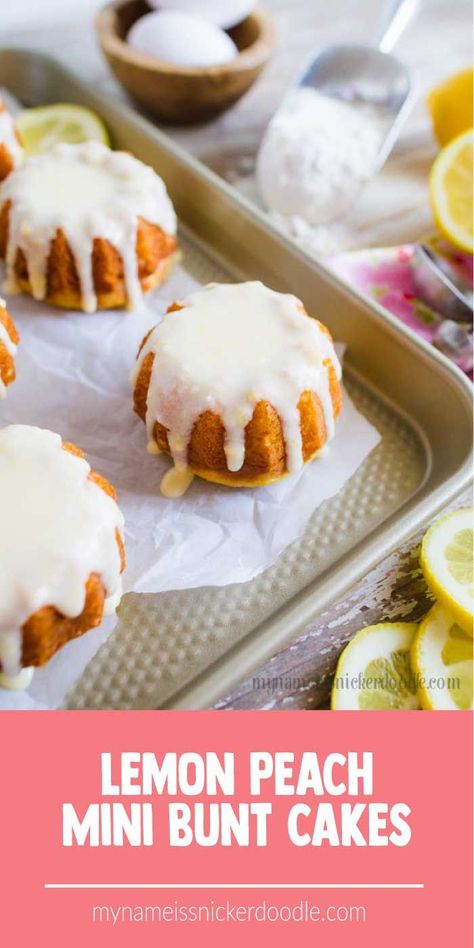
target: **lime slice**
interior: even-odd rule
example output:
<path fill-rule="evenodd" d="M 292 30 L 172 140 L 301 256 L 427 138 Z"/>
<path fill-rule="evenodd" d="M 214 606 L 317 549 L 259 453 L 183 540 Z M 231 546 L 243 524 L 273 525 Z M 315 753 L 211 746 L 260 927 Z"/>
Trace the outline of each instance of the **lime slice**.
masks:
<path fill-rule="evenodd" d="M 411 656 L 413 668 L 417 678 L 419 699 L 423 708 L 430 710 L 467 710 L 473 708 L 473 638 L 460 627 L 443 607 L 437 604 L 431 610 L 420 626 L 412 647 Z"/>
<path fill-rule="evenodd" d="M 473 584 L 473 508 L 468 508 L 455 511 L 438 520 L 428 531 L 423 539 L 420 562 L 427 583 L 437 599 L 453 617 L 465 632 L 472 634 L 473 626 L 474 595 Z"/>
<path fill-rule="evenodd" d="M 73 104 L 60 103 L 56 104 L 24 110 L 16 117 L 16 128 L 26 153 L 29 156 L 47 151 L 57 143 L 65 143 L 76 144 L 88 141 L 96 141 L 110 146 L 110 138 L 106 127 L 101 118 L 89 109 Z"/>
<path fill-rule="evenodd" d="M 397 623 L 380 624 L 366 627 L 357 633 L 340 656 L 336 671 L 331 698 L 331 705 L 334 710 L 419 710 L 416 681 L 411 671 L 410 650 L 418 627 L 416 623 Z"/>

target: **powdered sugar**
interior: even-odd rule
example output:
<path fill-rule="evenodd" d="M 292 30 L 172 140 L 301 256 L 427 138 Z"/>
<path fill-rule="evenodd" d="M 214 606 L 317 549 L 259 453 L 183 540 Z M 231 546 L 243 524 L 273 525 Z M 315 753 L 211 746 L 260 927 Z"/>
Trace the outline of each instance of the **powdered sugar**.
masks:
<path fill-rule="evenodd" d="M 263 138 L 257 161 L 257 180 L 262 200 L 271 211 L 314 225 L 324 224 L 337 218 L 349 208 L 362 186 L 376 170 L 378 157 L 389 123 L 389 117 L 383 108 L 365 103 L 342 101 L 324 94 L 312 88 L 300 87 L 291 91 L 269 125 Z"/>

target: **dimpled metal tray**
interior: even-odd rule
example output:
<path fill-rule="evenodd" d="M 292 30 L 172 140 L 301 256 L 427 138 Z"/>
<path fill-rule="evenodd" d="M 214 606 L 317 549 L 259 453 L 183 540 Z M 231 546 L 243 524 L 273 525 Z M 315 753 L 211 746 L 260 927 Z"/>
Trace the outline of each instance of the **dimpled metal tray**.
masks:
<path fill-rule="evenodd" d="M 127 149 L 156 168 L 166 182 L 181 222 L 185 266 L 200 281 L 258 278 L 278 290 L 298 294 L 308 310 L 327 324 L 335 338 L 346 342 L 345 383 L 357 406 L 381 433 L 381 442 L 341 492 L 316 510 L 303 537 L 289 547 L 269 570 L 247 584 L 149 595 L 129 594 L 122 603 L 118 628 L 95 657 L 66 699 L 67 708 L 112 708 L 209 707 L 251 671 L 303 631 L 318 614 L 467 485 L 471 472 L 471 388 L 467 380 L 443 357 L 373 303 L 369 303 L 279 234 L 263 215 L 206 168 L 182 151 L 165 134 L 119 102 L 94 91 L 50 58 L 22 50 L 4 50 L 0 52 L 0 83 L 27 105 L 69 100 L 95 109 L 108 124 L 115 146 Z"/>

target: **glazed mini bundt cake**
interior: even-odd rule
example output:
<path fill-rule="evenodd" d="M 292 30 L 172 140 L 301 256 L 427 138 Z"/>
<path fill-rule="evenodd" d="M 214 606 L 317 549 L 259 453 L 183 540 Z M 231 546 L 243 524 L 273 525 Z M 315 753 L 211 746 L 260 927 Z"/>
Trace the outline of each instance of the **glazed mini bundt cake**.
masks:
<path fill-rule="evenodd" d="M 315 457 L 334 433 L 335 421 L 342 405 L 341 370 L 328 330 L 316 320 L 309 317 L 297 297 L 276 293 L 258 281 L 233 285 L 211 284 L 170 306 L 162 321 L 143 340 L 133 378 L 135 411 L 146 423 L 149 453 L 167 452 L 174 460 L 174 468 L 163 477 L 161 489 L 165 496 L 181 496 L 195 475 L 220 484 L 242 487 L 265 485 L 301 468 L 303 464 Z"/>
<path fill-rule="evenodd" d="M 15 325 L 5 308 L 5 303 L 0 297 L 0 400 L 6 393 L 6 388 L 14 381 L 16 376 L 15 363 L 15 356 L 19 340 L 19 336 Z"/>
<path fill-rule="evenodd" d="M 0 685 L 11 687 L 26 687 L 33 667 L 43 665 L 66 643 L 100 624 L 103 616 L 115 610 L 121 597 L 121 574 L 125 565 L 123 538 L 123 521 L 112 486 L 91 469 L 82 452 L 73 445 L 62 442 L 60 436 L 50 431 L 23 425 L 13 425 L 0 430 Z"/>
<path fill-rule="evenodd" d="M 23 162 L 23 150 L 18 137 L 13 120 L 4 103 L 0 97 L 0 182 L 4 180 L 13 170 Z"/>
<path fill-rule="evenodd" d="M 176 253 L 176 216 L 162 179 L 150 168 L 126 152 L 114 152 L 101 143 L 88 142 L 77 145 L 58 144 L 47 153 L 31 157 L 19 168 L 12 172 L 0 188 L 0 255 L 6 262 L 6 293 L 27 292 L 35 298 L 63 308 L 80 309 L 90 312 L 100 309 L 127 307 L 132 308 L 140 302 L 142 294 L 161 283 L 169 273 Z"/>

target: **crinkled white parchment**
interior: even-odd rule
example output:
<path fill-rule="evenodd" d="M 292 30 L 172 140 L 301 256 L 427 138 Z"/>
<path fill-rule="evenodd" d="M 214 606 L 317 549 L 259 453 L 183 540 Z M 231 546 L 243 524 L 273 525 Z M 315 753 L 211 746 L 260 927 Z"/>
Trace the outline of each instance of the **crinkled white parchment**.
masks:
<path fill-rule="evenodd" d="M 323 501 L 338 492 L 380 440 L 377 432 L 356 409 L 346 394 L 335 437 L 326 456 L 305 467 L 302 472 L 266 488 L 236 490 L 212 485 L 196 478 L 187 494 L 178 500 L 166 500 L 159 492 L 160 478 L 171 462 L 167 457 L 147 455 L 144 423 L 133 413 L 130 377 L 139 344 L 149 328 L 155 325 L 170 302 L 189 293 L 198 284 L 181 268 L 177 268 L 168 282 L 148 296 L 140 309 L 130 313 L 117 311 L 94 314 L 68 313 L 36 303 L 27 297 L 11 298 L 8 305 L 22 335 L 17 357 L 17 379 L 0 405 L 0 426 L 22 423 L 52 429 L 84 449 L 92 466 L 115 486 L 126 523 L 127 568 L 123 578 L 125 591 L 152 593 L 168 590 L 246 582 L 270 566 L 286 546 L 302 535 L 311 514 Z M 0 707 L 56 707 L 114 625 L 112 621 L 65 647 L 46 667 L 38 672 L 28 692 L 21 695 L 0 691 Z"/>

